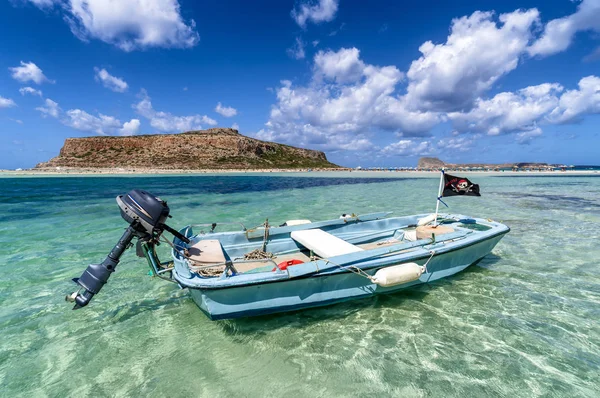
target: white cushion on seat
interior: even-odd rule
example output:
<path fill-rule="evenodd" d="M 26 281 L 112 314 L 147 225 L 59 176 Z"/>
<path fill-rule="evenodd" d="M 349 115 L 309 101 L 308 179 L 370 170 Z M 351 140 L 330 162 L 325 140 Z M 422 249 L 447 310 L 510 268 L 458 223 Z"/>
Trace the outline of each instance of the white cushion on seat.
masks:
<path fill-rule="evenodd" d="M 285 226 L 291 226 L 307 224 L 311 223 L 311 221 L 306 219 L 300 219 L 298 220 L 288 220 L 285 222 Z"/>
<path fill-rule="evenodd" d="M 341 255 L 362 251 L 364 250 L 320 229 L 311 229 L 307 230 L 293 231 L 291 234 L 292 239 L 301 244 L 305 247 L 311 250 L 317 255 L 323 258 L 328 258 Z"/>

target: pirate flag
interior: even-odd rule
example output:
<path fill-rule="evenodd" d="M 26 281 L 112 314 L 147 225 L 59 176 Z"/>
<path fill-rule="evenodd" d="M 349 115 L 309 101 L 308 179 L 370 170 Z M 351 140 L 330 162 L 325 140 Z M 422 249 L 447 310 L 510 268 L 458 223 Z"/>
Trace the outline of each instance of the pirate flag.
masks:
<path fill-rule="evenodd" d="M 474 196 L 481 196 L 479 190 L 479 184 L 473 184 L 469 179 L 460 177 L 453 176 L 448 174 L 444 173 L 445 185 L 442 193 L 442 197 L 461 195 Z"/>

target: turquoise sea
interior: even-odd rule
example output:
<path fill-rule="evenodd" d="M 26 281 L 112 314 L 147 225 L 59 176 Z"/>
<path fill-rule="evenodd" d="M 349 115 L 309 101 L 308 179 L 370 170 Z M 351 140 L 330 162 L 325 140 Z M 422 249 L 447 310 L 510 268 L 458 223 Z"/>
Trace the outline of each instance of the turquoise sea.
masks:
<path fill-rule="evenodd" d="M 449 212 L 488 217 L 505 223 L 513 229 L 486 259 L 454 277 L 394 294 L 299 312 L 230 321 L 210 322 L 178 286 L 148 276 L 145 260 L 136 258 L 134 249 L 127 252 L 110 281 L 86 308 L 75 312 L 63 298 L 76 287 L 70 280 L 79 276 L 89 263 L 101 261 L 126 228 L 113 198 L 133 188 L 143 188 L 169 201 L 173 226 L 182 227 L 188 223 L 238 221 L 252 227 L 267 219 L 273 224 L 296 218 L 329 219 L 348 212 L 361 213 L 389 210 L 399 215 L 434 211 L 438 178 L 400 178 L 398 173 L 376 174 L 289 174 L 176 176 L 0 178 L 0 266 L 3 272 L 0 281 L 0 397 L 111 397 L 115 396 L 200 397 L 316 397 L 411 396 L 599 397 L 600 389 L 600 176 L 469 176 L 481 186 L 482 198 L 448 197 Z"/>

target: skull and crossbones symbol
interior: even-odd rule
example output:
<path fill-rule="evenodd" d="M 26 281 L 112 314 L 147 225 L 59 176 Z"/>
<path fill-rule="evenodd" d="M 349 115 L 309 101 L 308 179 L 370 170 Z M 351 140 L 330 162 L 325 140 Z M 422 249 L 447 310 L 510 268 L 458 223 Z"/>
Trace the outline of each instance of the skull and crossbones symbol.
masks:
<path fill-rule="evenodd" d="M 466 193 L 471 192 L 471 190 L 473 186 L 473 184 L 469 185 L 468 181 L 463 179 L 461 181 L 460 179 L 456 185 L 452 184 L 452 186 L 453 190 L 457 193 Z"/>

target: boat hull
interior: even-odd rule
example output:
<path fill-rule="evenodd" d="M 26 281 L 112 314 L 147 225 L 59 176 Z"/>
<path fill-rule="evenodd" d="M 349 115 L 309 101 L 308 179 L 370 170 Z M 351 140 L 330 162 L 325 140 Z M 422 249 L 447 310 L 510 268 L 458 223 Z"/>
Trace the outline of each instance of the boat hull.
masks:
<path fill-rule="evenodd" d="M 348 271 L 313 275 L 281 281 L 215 289 L 189 288 L 192 298 L 201 310 L 212 320 L 237 318 L 284 312 L 328 305 L 345 301 L 381 294 L 393 293 L 411 286 L 430 282 L 456 274 L 477 262 L 490 253 L 505 234 L 502 233 L 458 249 L 434 255 L 427 265 L 427 271 L 414 281 L 390 287 L 381 287 L 365 277 Z M 410 260 L 422 265 L 428 261 L 429 255 Z M 371 275 L 383 267 L 379 266 L 364 270 Z"/>

